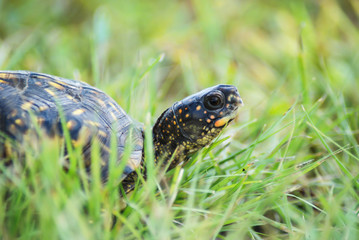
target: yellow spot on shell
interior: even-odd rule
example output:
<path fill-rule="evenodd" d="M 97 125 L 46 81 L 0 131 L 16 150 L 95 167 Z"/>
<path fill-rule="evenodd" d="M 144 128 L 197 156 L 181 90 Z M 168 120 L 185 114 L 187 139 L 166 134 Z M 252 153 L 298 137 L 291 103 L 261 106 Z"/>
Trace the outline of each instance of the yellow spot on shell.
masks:
<path fill-rule="evenodd" d="M 211 120 L 209 119 L 205 120 L 208 122 L 206 123 L 211 123 Z"/>
<path fill-rule="evenodd" d="M 24 110 L 29 110 L 33 104 L 30 100 L 29 102 L 26 102 L 21 105 L 21 108 Z"/>
<path fill-rule="evenodd" d="M 13 124 L 11 124 L 9 128 L 10 132 L 14 134 L 16 133 L 16 129 L 17 129 L 15 125 Z"/>
<path fill-rule="evenodd" d="M 111 115 L 114 120 L 116 120 L 117 119 L 115 114 L 112 112 L 110 112 Z"/>
<path fill-rule="evenodd" d="M 17 114 L 17 109 L 14 109 L 11 113 L 10 115 L 11 117 L 15 117 Z"/>
<path fill-rule="evenodd" d="M 40 106 L 39 109 L 41 111 L 47 110 L 48 108 L 48 106 Z"/>
<path fill-rule="evenodd" d="M 74 111 L 73 110 L 72 115 L 73 115 L 77 116 L 80 115 L 85 112 L 85 109 L 78 109 Z"/>
<path fill-rule="evenodd" d="M 189 116 L 189 114 L 186 114 L 185 117 L 188 118 Z"/>
<path fill-rule="evenodd" d="M 48 82 L 49 84 L 50 85 L 55 88 L 59 90 L 64 90 L 64 87 L 61 85 L 55 82 L 50 81 Z"/>
<path fill-rule="evenodd" d="M 182 112 L 182 109 L 179 109 L 179 114 L 183 113 Z"/>
<path fill-rule="evenodd" d="M 76 122 L 72 120 L 71 120 L 69 120 L 66 125 L 69 130 L 73 129 L 74 126 L 75 128 Z"/>
<path fill-rule="evenodd" d="M 37 123 L 41 126 L 45 120 L 44 118 L 40 117 L 37 119 Z"/>
<path fill-rule="evenodd" d="M 197 112 L 198 111 L 202 108 L 201 107 L 199 104 L 196 108 Z"/>
<path fill-rule="evenodd" d="M 19 126 L 23 126 L 24 124 L 23 120 L 18 118 L 18 119 L 15 120 L 15 124 Z"/>
<path fill-rule="evenodd" d="M 52 96 L 56 96 L 56 95 L 53 91 L 49 89 L 45 89 L 46 92 Z"/>
<path fill-rule="evenodd" d="M 8 82 L 0 79 L 0 83 L 8 84 Z"/>
<path fill-rule="evenodd" d="M 215 116 L 214 115 L 210 115 L 211 120 L 212 119 L 215 119 Z"/>
<path fill-rule="evenodd" d="M 107 133 L 101 130 L 98 132 L 99 135 L 105 138 L 107 137 Z"/>

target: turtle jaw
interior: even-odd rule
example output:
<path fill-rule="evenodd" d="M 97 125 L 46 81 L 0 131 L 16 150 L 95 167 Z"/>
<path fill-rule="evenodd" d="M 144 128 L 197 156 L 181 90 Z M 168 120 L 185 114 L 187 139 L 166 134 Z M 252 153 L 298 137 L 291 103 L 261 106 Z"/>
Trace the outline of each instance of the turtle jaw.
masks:
<path fill-rule="evenodd" d="M 243 99 L 237 96 L 235 96 L 231 99 L 234 100 L 231 104 L 233 109 L 229 109 L 230 113 L 229 113 L 223 117 L 219 118 L 214 122 L 214 126 L 217 128 L 219 128 L 223 127 L 228 124 L 238 116 L 239 108 L 240 107 L 244 106 Z"/>

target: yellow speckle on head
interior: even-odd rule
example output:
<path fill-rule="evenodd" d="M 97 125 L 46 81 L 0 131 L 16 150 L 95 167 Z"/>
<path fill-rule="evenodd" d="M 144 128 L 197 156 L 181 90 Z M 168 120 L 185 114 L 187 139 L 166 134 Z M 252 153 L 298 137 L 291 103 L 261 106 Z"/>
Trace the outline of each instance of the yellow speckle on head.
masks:
<path fill-rule="evenodd" d="M 186 114 L 185 117 L 188 118 L 189 116 L 189 114 Z"/>
<path fill-rule="evenodd" d="M 23 126 L 24 124 L 23 120 L 19 118 L 15 120 L 15 124 L 19 126 Z"/>
<path fill-rule="evenodd" d="M 69 130 L 74 129 L 72 128 L 76 126 L 76 122 L 74 120 L 70 120 L 66 122 L 68 123 L 66 125 Z"/>
<path fill-rule="evenodd" d="M 198 111 L 202 108 L 201 107 L 199 104 L 196 108 L 197 112 Z"/>
<path fill-rule="evenodd" d="M 186 110 L 188 110 L 187 106 L 185 109 Z"/>
<path fill-rule="evenodd" d="M 166 116 L 165 120 L 167 121 L 168 119 Z"/>
<path fill-rule="evenodd" d="M 206 123 L 211 123 L 211 120 L 209 119 L 205 120 L 208 122 Z"/>
<path fill-rule="evenodd" d="M 46 92 L 52 96 L 56 96 L 56 95 L 53 91 L 49 89 L 45 89 Z"/>
<path fill-rule="evenodd" d="M 185 124 L 184 122 L 182 126 L 185 126 Z"/>
<path fill-rule="evenodd" d="M 50 81 L 48 82 L 49 84 L 50 85 L 55 88 L 59 90 L 64 90 L 64 87 L 61 85 L 55 82 Z"/>
<path fill-rule="evenodd" d="M 33 107 L 33 103 L 30 101 L 28 102 L 24 102 L 21 106 L 22 109 L 25 110 L 29 110 L 31 107 L 32 105 Z"/>
<path fill-rule="evenodd" d="M 205 109 L 204 114 L 207 114 L 207 111 Z"/>
<path fill-rule="evenodd" d="M 200 122 L 204 120 L 200 119 L 199 119 Z"/>
<path fill-rule="evenodd" d="M 73 115 L 77 116 L 80 115 L 85 112 L 85 109 L 81 109 L 83 108 L 79 109 L 76 109 L 76 110 L 72 112 L 72 116 Z"/>
<path fill-rule="evenodd" d="M 182 112 L 182 109 L 179 109 L 179 114 L 183 113 Z"/>
<path fill-rule="evenodd" d="M 171 125 L 168 125 L 168 128 L 171 128 Z"/>
<path fill-rule="evenodd" d="M 176 125 L 176 121 L 173 121 L 173 124 Z"/>
<path fill-rule="evenodd" d="M 182 118 L 181 119 L 180 117 L 179 122 L 182 122 Z"/>
<path fill-rule="evenodd" d="M 215 119 L 215 116 L 214 115 L 210 115 L 210 119 Z"/>

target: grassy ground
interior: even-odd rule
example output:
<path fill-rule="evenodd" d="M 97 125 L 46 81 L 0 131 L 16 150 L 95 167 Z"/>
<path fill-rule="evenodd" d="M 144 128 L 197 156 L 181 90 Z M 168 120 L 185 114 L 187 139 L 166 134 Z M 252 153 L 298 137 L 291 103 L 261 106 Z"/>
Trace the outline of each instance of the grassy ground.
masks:
<path fill-rule="evenodd" d="M 111 182 L 102 188 L 97 177 L 91 184 L 81 186 L 78 174 L 64 174 L 58 161 L 59 151 L 56 143 L 44 141 L 40 155 L 28 154 L 25 171 L 20 171 L 22 165 L 16 164 L 15 172 L 4 168 L 0 178 L 0 239 L 267 239 L 358 239 L 359 189 L 359 126 L 358 115 L 359 5 L 357 1 L 242 0 L 130 1 L 33 1 L 0 0 L 0 69 L 14 70 L 21 69 L 42 72 L 85 81 L 102 89 L 115 99 L 132 117 L 145 124 L 148 133 L 157 116 L 175 101 L 198 90 L 220 83 L 237 85 L 246 105 L 240 112 L 239 121 L 231 125 L 215 143 L 195 156 L 189 164 L 163 175 L 151 168 L 149 180 L 121 202 L 115 185 Z M 123 201 L 128 205 L 124 211 L 120 211 Z M 113 224 L 113 214 L 118 220 Z"/>

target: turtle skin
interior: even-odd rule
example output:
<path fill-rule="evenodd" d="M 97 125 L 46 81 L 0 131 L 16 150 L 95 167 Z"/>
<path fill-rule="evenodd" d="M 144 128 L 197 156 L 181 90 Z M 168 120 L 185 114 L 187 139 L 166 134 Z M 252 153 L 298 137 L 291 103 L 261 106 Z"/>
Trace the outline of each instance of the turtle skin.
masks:
<path fill-rule="evenodd" d="M 138 171 L 146 178 L 146 167 L 144 155 L 144 133 L 142 125 L 132 120 L 116 102 L 102 91 L 83 82 L 66 79 L 46 74 L 23 71 L 0 71 L 0 159 L 4 160 L 6 164 L 11 164 L 14 158 L 21 158 L 20 145 L 38 136 L 38 129 L 43 129 L 48 136 L 63 139 L 68 131 L 73 147 L 81 146 L 85 169 L 91 174 L 91 149 L 95 140 L 99 143 L 101 162 L 101 173 L 102 181 L 106 182 L 109 176 L 109 160 L 111 152 L 111 138 L 115 135 L 116 143 L 116 165 L 118 166 L 123 159 L 124 150 L 126 146 L 131 146 L 131 152 L 120 180 L 124 193 L 130 192 L 135 187 Z M 165 169 L 171 169 L 188 160 L 190 156 L 210 143 L 237 115 L 238 108 L 243 103 L 236 87 L 229 85 L 219 85 L 203 90 L 175 103 L 161 114 L 152 129 L 155 165 L 160 165 Z M 68 163 L 68 159 L 63 166 L 66 170 Z M 65 157 L 68 150 L 65 143 Z"/>

